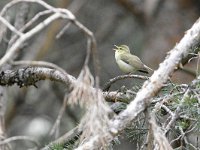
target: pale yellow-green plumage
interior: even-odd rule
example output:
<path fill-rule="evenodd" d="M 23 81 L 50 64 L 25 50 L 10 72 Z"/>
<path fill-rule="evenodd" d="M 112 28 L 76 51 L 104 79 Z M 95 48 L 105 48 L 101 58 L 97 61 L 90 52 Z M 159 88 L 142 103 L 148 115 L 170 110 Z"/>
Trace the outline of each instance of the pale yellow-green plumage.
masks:
<path fill-rule="evenodd" d="M 112 50 L 115 50 L 115 58 L 118 65 L 121 71 L 123 71 L 125 73 L 136 73 L 134 72 L 139 71 L 145 73 L 152 73 L 153 71 L 152 69 L 147 66 L 143 63 L 142 62 L 139 57 L 136 56 L 130 53 L 130 50 L 128 46 L 127 45 L 123 45 L 117 46 L 115 44 L 115 48 Z"/>

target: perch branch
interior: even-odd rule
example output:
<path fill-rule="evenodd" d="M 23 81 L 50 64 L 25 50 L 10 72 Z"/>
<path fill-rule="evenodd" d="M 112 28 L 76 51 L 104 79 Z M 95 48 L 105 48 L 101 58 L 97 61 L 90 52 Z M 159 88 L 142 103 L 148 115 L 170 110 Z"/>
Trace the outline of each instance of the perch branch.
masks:
<path fill-rule="evenodd" d="M 146 80 L 150 79 L 146 76 L 138 75 L 122 75 L 115 77 L 109 80 L 104 86 L 103 91 L 108 91 L 112 84 L 113 84 L 119 80 L 130 78 L 134 78 L 139 79 Z"/>

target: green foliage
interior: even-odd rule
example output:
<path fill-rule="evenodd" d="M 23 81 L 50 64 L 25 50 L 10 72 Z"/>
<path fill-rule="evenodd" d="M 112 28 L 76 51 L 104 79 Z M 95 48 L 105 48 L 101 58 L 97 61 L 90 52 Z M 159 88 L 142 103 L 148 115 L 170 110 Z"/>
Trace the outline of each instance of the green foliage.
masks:
<path fill-rule="evenodd" d="M 141 88 L 142 86 L 142 84 L 137 83 L 136 85 L 131 88 L 131 90 L 137 93 Z"/>
<path fill-rule="evenodd" d="M 156 120 L 159 126 L 163 126 L 163 124 L 168 124 L 169 122 L 172 118 L 172 114 L 176 114 L 177 113 L 177 117 L 173 124 L 172 124 L 170 129 L 169 132 L 176 136 L 174 137 L 178 137 L 181 135 L 185 136 L 182 132 L 186 133 L 192 129 L 195 132 L 200 132 L 200 103 L 199 105 L 200 97 L 200 82 L 196 81 L 194 85 L 188 86 L 185 84 L 181 85 L 168 83 L 165 87 L 160 90 L 160 92 L 156 98 L 155 96 L 153 100 L 154 102 L 150 105 L 149 109 L 155 109 L 155 104 L 159 104 L 160 106 L 161 107 L 157 107 L 156 114 Z M 143 145 L 146 139 L 147 133 L 148 132 L 147 119 L 142 113 L 136 122 L 135 120 L 134 123 L 126 129 L 126 134 L 129 139 L 137 143 L 137 145 Z M 191 147 L 190 143 L 186 143 L 184 142 L 184 138 L 179 137 L 181 138 L 178 139 L 183 141 L 181 142 L 184 143 L 185 148 Z M 137 91 L 140 89 L 136 86 L 131 89 L 131 90 L 137 93 Z M 184 148 L 182 147 L 178 147 L 177 150 Z M 163 105 L 168 109 L 163 109 L 165 108 L 161 106 Z M 184 92 L 189 91 L 187 94 Z M 177 111 L 176 113 L 178 107 L 178 113 Z"/>
<path fill-rule="evenodd" d="M 63 150 L 64 149 L 64 145 L 59 143 L 55 143 L 57 144 L 52 144 L 54 145 L 50 146 L 50 150 Z"/>
<path fill-rule="evenodd" d="M 118 114 L 119 113 L 125 109 L 126 109 L 127 105 L 126 103 L 120 102 L 116 102 L 111 105 L 111 109 L 116 113 Z"/>
<path fill-rule="evenodd" d="M 196 83 L 195 88 L 195 89 L 200 90 L 200 81 Z"/>
<path fill-rule="evenodd" d="M 141 143 L 141 141 L 144 141 L 144 137 L 146 136 L 148 129 L 146 128 L 141 128 L 140 126 L 140 128 L 137 126 L 133 126 L 135 127 L 130 127 L 126 129 L 126 133 L 128 138 L 132 141 L 136 141 L 137 143 Z"/>
<path fill-rule="evenodd" d="M 180 128 L 184 130 L 188 129 L 188 128 L 190 125 L 190 121 L 186 119 L 182 119 L 178 120 L 176 124 L 178 125 L 176 126 L 174 127 L 176 128 Z"/>
<path fill-rule="evenodd" d="M 186 109 L 186 107 L 190 108 L 196 105 L 198 102 L 197 98 L 192 95 L 191 96 L 187 96 L 184 101 L 184 105 L 183 105 Z"/>
<path fill-rule="evenodd" d="M 54 145 L 50 146 L 50 150 L 73 150 L 74 148 L 74 144 L 73 143 L 69 143 L 65 144 L 55 143 L 57 144 L 52 144 Z"/>
<path fill-rule="evenodd" d="M 133 124 L 126 128 L 125 133 L 128 138 L 132 141 L 137 142 L 135 143 L 140 143 L 139 146 L 143 140 L 144 141 L 148 131 L 145 118 L 143 115 L 140 115 L 137 120 L 137 121 L 133 123 Z"/>

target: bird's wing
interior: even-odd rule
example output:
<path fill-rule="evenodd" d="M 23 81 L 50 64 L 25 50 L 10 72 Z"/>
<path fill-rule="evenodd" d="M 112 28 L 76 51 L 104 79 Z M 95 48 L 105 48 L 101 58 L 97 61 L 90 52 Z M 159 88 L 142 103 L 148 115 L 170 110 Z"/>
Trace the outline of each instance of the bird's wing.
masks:
<path fill-rule="evenodd" d="M 137 69 L 146 70 L 146 67 L 145 69 L 144 65 L 138 57 L 134 55 L 128 54 L 124 54 L 126 55 L 122 54 L 121 56 L 121 60 L 130 65 Z"/>

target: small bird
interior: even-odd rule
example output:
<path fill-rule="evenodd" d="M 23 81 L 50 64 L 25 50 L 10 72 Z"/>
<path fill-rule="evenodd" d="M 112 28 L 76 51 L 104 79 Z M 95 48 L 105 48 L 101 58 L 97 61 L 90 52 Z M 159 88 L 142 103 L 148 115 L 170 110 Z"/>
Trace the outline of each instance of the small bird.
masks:
<path fill-rule="evenodd" d="M 122 71 L 125 73 L 135 73 L 137 71 L 145 73 L 151 73 L 149 74 L 153 73 L 153 69 L 150 68 L 143 63 L 142 62 L 139 57 L 136 56 L 130 53 L 130 50 L 128 46 L 126 45 L 122 45 L 118 46 L 114 45 L 116 47 L 112 50 L 115 50 L 115 56 L 116 62 L 121 70 Z"/>

